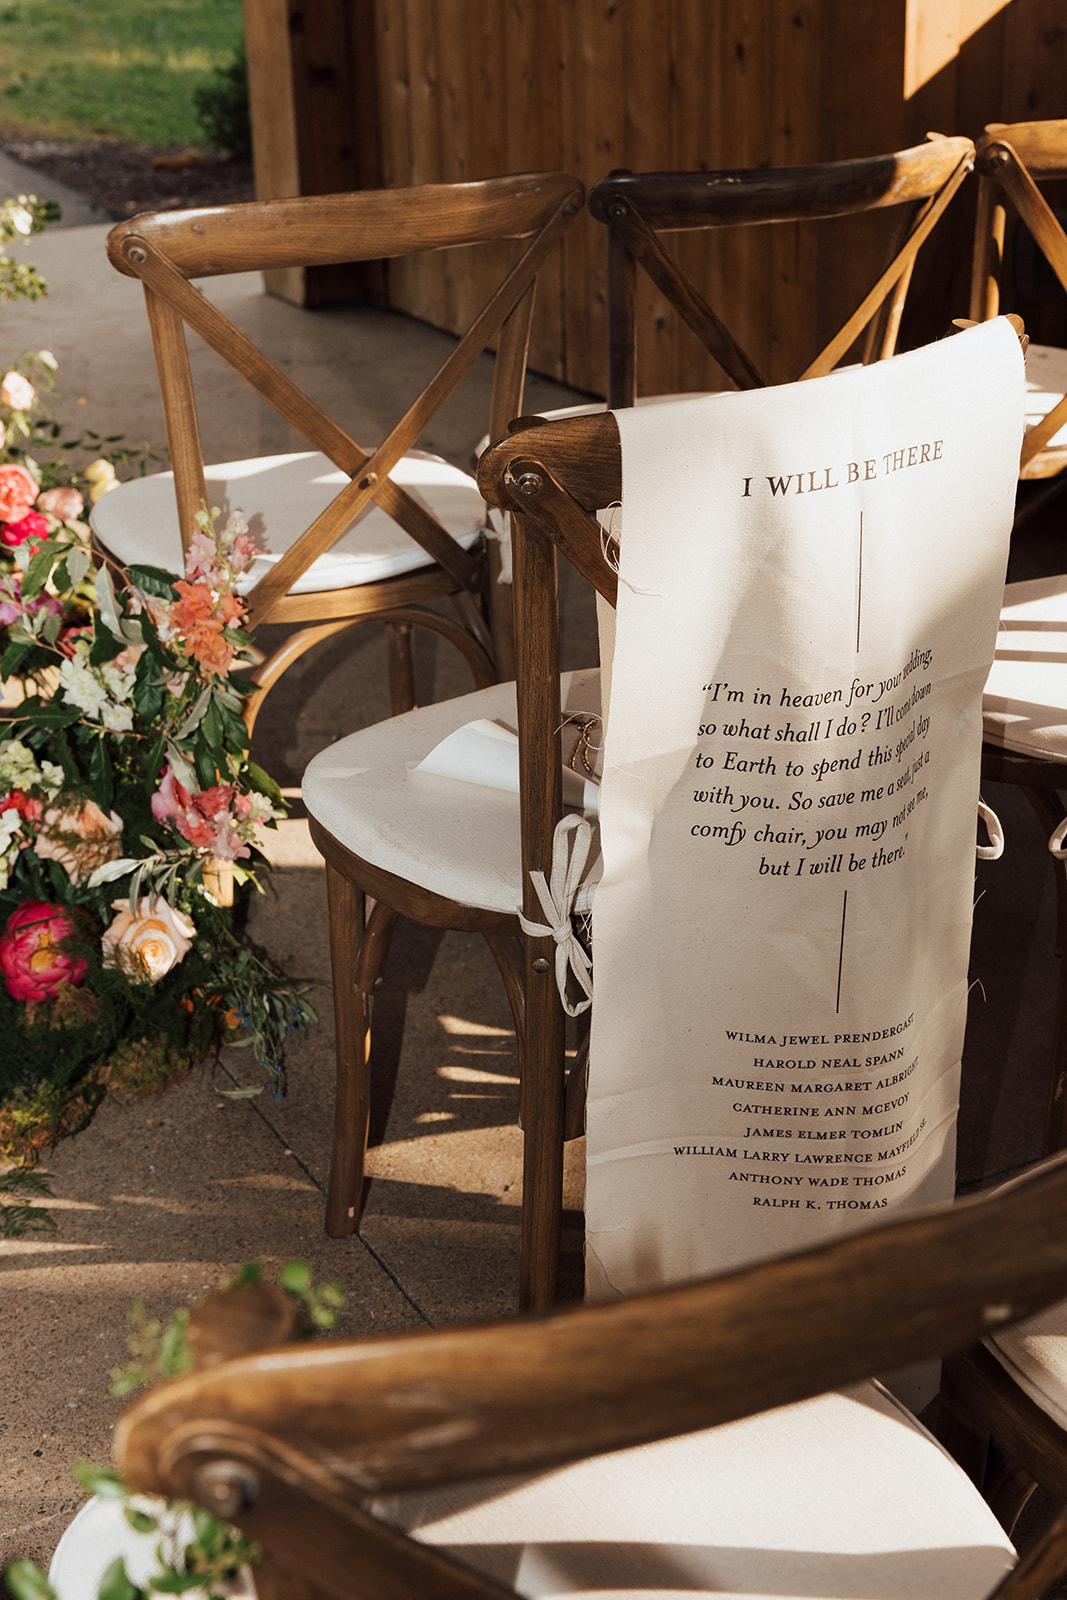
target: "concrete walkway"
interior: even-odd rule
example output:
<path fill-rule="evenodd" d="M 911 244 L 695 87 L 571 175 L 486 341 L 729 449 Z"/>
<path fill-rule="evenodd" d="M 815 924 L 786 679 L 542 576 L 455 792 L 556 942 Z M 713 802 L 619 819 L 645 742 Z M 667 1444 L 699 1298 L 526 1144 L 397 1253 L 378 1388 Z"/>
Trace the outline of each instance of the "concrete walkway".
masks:
<path fill-rule="evenodd" d="M 105 1460 L 119 1403 L 107 1398 L 108 1371 L 124 1358 L 127 1308 L 138 1297 L 156 1315 L 188 1302 L 248 1259 L 308 1258 L 318 1276 L 343 1278 L 349 1293 L 341 1331 L 354 1332 L 505 1313 L 514 1308 L 521 1173 L 512 1024 L 492 962 L 478 940 L 402 926 L 377 1014 L 383 1101 L 392 1103 L 374 1127 L 370 1205 L 359 1237 L 330 1242 L 321 1231 L 332 1114 L 333 1050 L 322 873 L 302 822 L 285 823 L 271 849 L 278 865 L 251 914 L 251 934 L 284 966 L 317 982 L 323 1027 L 290 1050 L 288 1099 L 231 1099 L 227 1091 L 263 1076 L 240 1050 L 151 1101 L 106 1103 L 86 1132 L 62 1144 L 46 1162 L 58 1232 L 0 1244 L 0 1564 L 19 1553 L 46 1562 L 82 1495 L 68 1473 L 73 1458 Z M 961 1182 L 1012 1171 L 1037 1153 L 1051 1012 L 1051 885 L 1038 834 L 1017 796 L 991 796 L 1008 823 L 1009 856 L 981 873 L 975 969 L 986 990 L 973 1004 L 961 1133 Z M 62 196 L 70 225 L 48 230 L 27 250 L 50 284 L 47 300 L 5 308 L 2 363 L 28 348 L 48 346 L 59 360 L 60 421 L 162 449 L 163 428 L 139 287 L 111 271 L 103 255 L 107 225 L 85 215 L 83 203 Z M 304 311 L 264 297 L 257 278 L 216 280 L 209 291 L 314 394 L 343 401 L 359 432 L 378 433 L 419 373 L 431 370 L 449 342 L 428 328 L 375 310 Z M 339 733 L 387 714 L 380 640 L 362 632 L 305 660 L 270 701 L 257 729 L 256 758 L 283 784 L 296 785 L 308 757 Z M 201 420 L 215 460 L 291 448 L 284 429 L 206 354 L 196 356 L 212 380 Z M 464 398 L 449 407 L 430 444 L 465 464 L 481 432 L 488 373 L 482 367 Z M 568 597 L 567 664 L 583 665 L 595 654 L 591 607 L 578 593 Z M 456 664 L 430 650 L 419 658 L 423 697 L 459 692 L 468 685 Z M 0 182 L 11 191 L 56 189 L 0 158 Z M 536 380 L 526 402 L 532 411 L 582 398 Z M 568 1198 L 580 1206 L 581 1150 L 575 1146 Z"/>

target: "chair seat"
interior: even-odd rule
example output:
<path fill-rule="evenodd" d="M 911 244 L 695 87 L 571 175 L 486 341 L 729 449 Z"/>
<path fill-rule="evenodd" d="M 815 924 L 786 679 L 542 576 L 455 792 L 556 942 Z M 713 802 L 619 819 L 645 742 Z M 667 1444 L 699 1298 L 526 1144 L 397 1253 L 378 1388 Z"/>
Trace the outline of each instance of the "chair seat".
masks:
<path fill-rule="evenodd" d="M 450 732 L 481 719 L 517 728 L 515 683 L 506 683 L 397 716 L 340 740 L 313 758 L 303 776 L 302 795 L 309 814 L 344 847 L 375 866 L 463 905 L 514 916 L 521 899 L 521 837 L 517 795 L 456 779 L 413 770 Z M 562 689 L 564 712 L 599 713 L 600 674 L 598 669 L 563 674 Z"/>
<path fill-rule="evenodd" d="M 329 504 L 350 479 L 322 454 L 306 452 L 225 463 L 205 468 L 209 505 L 241 512 L 264 552 L 237 587 L 246 593 Z M 184 566 L 172 472 L 125 481 L 95 503 L 89 518 L 98 543 L 125 565 L 136 563 L 182 572 Z M 336 544 L 310 566 L 289 591 L 294 594 L 326 592 L 379 581 L 431 563 L 428 554 L 373 502 L 363 511 Z M 389 475 L 429 509 L 460 544 L 468 548 L 485 529 L 485 505 L 472 478 L 437 456 L 415 450 L 404 457 Z"/>
<path fill-rule="evenodd" d="M 1023 1391 L 1062 1428 L 1067 1429 L 1067 1302 L 1061 1302 L 986 1340 L 987 1347 Z"/>
<path fill-rule="evenodd" d="M 1026 428 L 1033 428 L 1067 394 L 1067 349 L 1030 343 L 1025 360 L 1027 393 L 1026 406 Z M 1045 448 L 1067 448 L 1067 424 L 1054 435 Z"/>
<path fill-rule="evenodd" d="M 1067 574 L 1007 585 L 1005 592 L 994 663 L 983 696 L 983 737 L 1010 751 L 1055 760 L 1067 759 Z"/>
<path fill-rule="evenodd" d="M 917 1422 L 877 1384 L 866 1384 L 715 1429 L 599 1457 L 535 1477 L 404 1497 L 382 1509 L 424 1542 L 441 1547 L 525 1595 L 588 1595 L 596 1600 L 693 1596 L 853 1597 L 857 1600 L 901 1600 L 935 1594 L 942 1600 L 985 1597 L 1013 1563 L 1012 1546 L 966 1475 Z"/>

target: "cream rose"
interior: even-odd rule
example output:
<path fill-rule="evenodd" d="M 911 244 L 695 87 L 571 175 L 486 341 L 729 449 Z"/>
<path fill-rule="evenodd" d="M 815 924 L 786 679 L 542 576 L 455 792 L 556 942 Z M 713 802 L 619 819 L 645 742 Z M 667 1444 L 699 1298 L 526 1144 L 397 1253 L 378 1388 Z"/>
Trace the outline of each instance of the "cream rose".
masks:
<path fill-rule="evenodd" d="M 71 522 L 81 517 L 84 510 L 84 498 L 77 489 L 70 486 L 60 486 L 45 491 L 39 495 L 36 504 L 38 510 L 55 518 L 62 522 Z"/>
<path fill-rule="evenodd" d="M 155 984 L 184 958 L 196 933 L 195 924 L 188 915 L 170 906 L 165 899 L 145 897 L 139 901 L 136 915 L 131 912 L 128 901 L 112 902 L 118 914 L 102 937 L 102 953 L 105 966 L 117 967 L 132 977 L 146 977 Z"/>
<path fill-rule="evenodd" d="M 36 398 L 34 386 L 21 374 L 11 369 L 4 376 L 0 384 L 0 401 L 15 410 L 30 410 Z"/>
<path fill-rule="evenodd" d="M 106 815 L 95 801 L 89 799 L 79 806 L 62 809 L 54 806 L 43 813 L 33 848 L 40 859 L 54 859 L 65 869 L 73 884 L 79 885 L 89 878 L 96 868 L 119 857 L 121 850 L 120 836 L 123 830 L 123 821 L 114 811 Z"/>

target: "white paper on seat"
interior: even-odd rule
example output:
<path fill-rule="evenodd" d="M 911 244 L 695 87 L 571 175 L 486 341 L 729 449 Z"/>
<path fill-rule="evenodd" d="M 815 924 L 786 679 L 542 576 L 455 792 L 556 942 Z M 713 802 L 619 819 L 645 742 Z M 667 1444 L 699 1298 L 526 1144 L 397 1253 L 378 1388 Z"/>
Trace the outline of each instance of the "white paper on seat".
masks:
<path fill-rule="evenodd" d="M 600 813 L 604 869 L 593 916 L 595 990 L 587 1136 L 587 1286 L 591 1296 L 620 1293 L 771 1255 L 868 1222 L 886 1207 L 950 1198 L 972 904 L 983 685 L 992 659 L 1011 523 L 1023 418 L 1023 361 L 1015 332 L 1001 319 L 910 355 L 801 384 L 618 413 L 624 463 L 621 569 Z"/>
<path fill-rule="evenodd" d="M 515 794 L 520 793 L 518 737 L 515 731 L 486 719 L 478 719 L 457 729 L 438 744 L 414 767 L 414 771 L 471 783 Z M 578 772 L 563 767 L 563 804 L 595 815 L 599 799 L 598 784 L 582 778 Z"/>

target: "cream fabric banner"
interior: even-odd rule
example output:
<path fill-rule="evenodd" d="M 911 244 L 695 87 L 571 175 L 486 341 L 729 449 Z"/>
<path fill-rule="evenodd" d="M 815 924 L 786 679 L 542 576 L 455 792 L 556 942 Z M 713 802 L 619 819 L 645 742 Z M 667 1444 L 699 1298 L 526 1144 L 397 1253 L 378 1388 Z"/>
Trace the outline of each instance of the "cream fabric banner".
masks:
<path fill-rule="evenodd" d="M 885 1209 L 951 1197 L 973 890 L 983 686 L 992 660 L 1012 516 L 1024 405 L 1023 356 L 1013 328 L 1001 319 L 890 361 L 783 388 L 677 402 L 618 413 L 623 455 L 621 567 L 600 811 L 604 871 L 593 913 L 594 1004 L 587 1134 L 587 1290 L 598 1298 L 766 1257 L 869 1222 Z"/>

